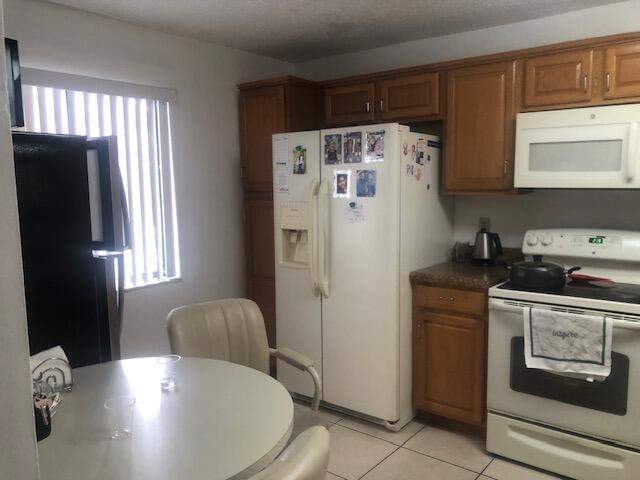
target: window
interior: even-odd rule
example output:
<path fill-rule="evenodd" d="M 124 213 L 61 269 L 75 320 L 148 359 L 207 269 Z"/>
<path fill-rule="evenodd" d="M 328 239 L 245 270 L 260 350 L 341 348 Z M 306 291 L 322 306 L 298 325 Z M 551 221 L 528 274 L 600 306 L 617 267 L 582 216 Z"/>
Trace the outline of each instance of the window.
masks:
<path fill-rule="evenodd" d="M 56 81 L 38 85 L 37 81 L 28 82 L 31 78 L 48 77 L 27 72 L 23 80 L 23 93 L 26 130 L 35 132 L 85 135 L 91 137 L 116 135 L 118 143 L 118 159 L 128 205 L 131 224 L 131 249 L 124 254 L 125 288 L 132 288 L 162 282 L 179 277 L 180 271 L 172 162 L 170 120 L 170 102 L 166 100 L 113 94 L 114 82 L 102 82 L 110 88 L 103 88 L 99 94 L 100 88 L 91 88 L 99 80 L 89 79 L 86 91 L 76 90 L 80 77 L 41 72 L 55 76 Z M 56 88 L 65 83 L 66 78 L 74 89 Z M 117 90 L 127 90 L 128 84 L 121 84 Z M 139 95 L 143 86 L 132 90 Z"/>

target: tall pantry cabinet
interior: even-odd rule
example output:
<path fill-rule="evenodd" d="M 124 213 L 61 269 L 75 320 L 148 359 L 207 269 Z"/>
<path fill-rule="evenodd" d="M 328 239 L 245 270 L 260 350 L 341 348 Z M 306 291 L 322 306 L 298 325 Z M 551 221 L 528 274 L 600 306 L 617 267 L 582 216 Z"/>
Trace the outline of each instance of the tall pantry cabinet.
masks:
<path fill-rule="evenodd" d="M 240 113 L 241 173 L 244 191 L 244 210 L 247 296 L 258 304 L 263 314 L 270 346 L 276 347 L 274 247 L 273 214 L 272 156 L 271 140 L 274 133 L 319 129 L 322 125 L 322 90 L 316 83 L 289 76 L 279 78 L 242 84 L 238 85 L 240 93 L 239 105 Z"/>

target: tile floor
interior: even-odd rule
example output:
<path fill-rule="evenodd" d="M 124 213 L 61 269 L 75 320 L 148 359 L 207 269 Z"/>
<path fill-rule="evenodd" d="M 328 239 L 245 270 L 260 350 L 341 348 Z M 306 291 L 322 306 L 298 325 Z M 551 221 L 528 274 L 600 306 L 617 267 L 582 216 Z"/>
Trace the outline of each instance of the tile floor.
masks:
<path fill-rule="evenodd" d="M 484 449 L 484 443 L 481 439 L 427 425 L 418 421 L 413 421 L 396 434 L 381 427 L 323 409 L 320 416 L 331 434 L 330 460 L 326 480 L 536 480 L 556 480 L 562 478 L 490 455 Z"/>

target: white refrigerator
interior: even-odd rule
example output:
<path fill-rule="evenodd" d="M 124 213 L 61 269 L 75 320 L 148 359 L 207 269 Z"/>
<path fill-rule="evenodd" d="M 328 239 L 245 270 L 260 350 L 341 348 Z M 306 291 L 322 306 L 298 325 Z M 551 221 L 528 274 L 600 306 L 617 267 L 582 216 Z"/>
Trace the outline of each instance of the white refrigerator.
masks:
<path fill-rule="evenodd" d="M 438 137 L 410 132 L 408 127 L 393 123 L 314 131 L 279 134 L 273 135 L 273 149 L 277 346 L 292 348 L 312 358 L 322 380 L 324 403 L 381 424 L 392 430 L 398 430 L 413 418 L 412 393 L 411 288 L 408 275 L 412 270 L 447 261 L 451 241 L 452 199 L 439 194 L 440 143 Z M 313 385 L 307 375 L 279 361 L 277 378 L 293 393 L 304 396 L 313 395 Z"/>

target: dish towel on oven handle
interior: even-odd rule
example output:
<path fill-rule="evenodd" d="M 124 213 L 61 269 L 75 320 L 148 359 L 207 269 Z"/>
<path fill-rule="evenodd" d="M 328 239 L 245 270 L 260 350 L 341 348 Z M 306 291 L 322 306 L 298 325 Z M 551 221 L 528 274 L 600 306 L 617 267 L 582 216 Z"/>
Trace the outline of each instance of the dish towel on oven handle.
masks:
<path fill-rule="evenodd" d="M 551 372 L 585 379 L 589 381 L 606 379 L 611 373 L 611 352 L 613 325 L 612 319 L 607 317 L 551 311 L 529 307 L 524 309 L 524 337 L 526 366 Z"/>

